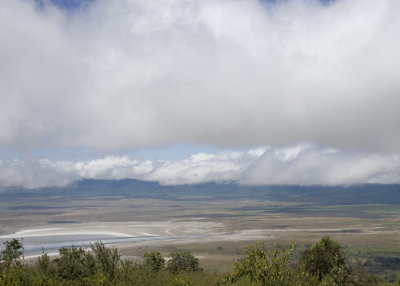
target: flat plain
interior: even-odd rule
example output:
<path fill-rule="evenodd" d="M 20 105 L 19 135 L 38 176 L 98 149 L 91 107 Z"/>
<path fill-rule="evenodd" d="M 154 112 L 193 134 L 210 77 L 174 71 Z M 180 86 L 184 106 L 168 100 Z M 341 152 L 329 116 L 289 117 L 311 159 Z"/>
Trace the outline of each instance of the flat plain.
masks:
<path fill-rule="evenodd" d="M 109 242 L 119 248 L 124 258 L 135 259 L 148 251 L 159 251 L 166 256 L 173 250 L 186 249 L 199 257 L 202 268 L 220 271 L 229 271 L 236 260 L 243 256 L 244 247 L 249 244 L 263 242 L 272 247 L 275 243 L 282 244 L 296 242 L 295 257 L 310 244 L 327 235 L 340 242 L 353 266 L 378 274 L 391 282 L 400 270 L 400 187 L 396 185 L 367 185 L 348 187 L 335 187 L 263 186 L 249 187 L 228 183 L 179 186 L 163 186 L 153 183 L 133 180 L 113 181 L 86 180 L 66 187 L 30 190 L 11 189 L 0 192 L 0 236 L 8 238 L 25 230 L 56 234 L 65 233 L 80 235 L 107 232 L 121 233 L 132 238 L 157 238 L 153 239 L 138 239 Z"/>

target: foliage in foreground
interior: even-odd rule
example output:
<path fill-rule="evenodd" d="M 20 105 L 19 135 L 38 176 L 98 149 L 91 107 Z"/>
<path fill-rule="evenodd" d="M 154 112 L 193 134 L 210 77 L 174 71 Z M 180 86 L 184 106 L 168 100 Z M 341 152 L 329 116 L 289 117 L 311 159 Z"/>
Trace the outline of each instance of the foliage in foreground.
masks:
<path fill-rule="evenodd" d="M 0 286 L 5 285 L 169 285 L 179 286 L 198 285 L 305 285 L 317 286 L 338 285 L 366 285 L 379 285 L 378 279 L 374 276 L 353 270 L 347 265 L 345 255 L 339 243 L 327 237 L 323 237 L 320 241 L 305 250 L 296 262 L 290 262 L 290 256 L 294 249 L 294 243 L 289 246 L 275 247 L 268 251 L 264 244 L 249 245 L 246 249 L 246 256 L 235 264 L 231 273 L 225 275 L 203 271 L 200 267 L 198 259 L 189 252 L 174 252 L 170 254 L 171 259 L 166 264 L 164 259 L 158 251 L 144 254 L 142 263 L 138 263 L 122 260 L 116 248 L 110 248 L 99 242 L 91 246 L 90 251 L 74 247 L 60 249 L 58 258 L 51 260 L 45 252 L 32 264 L 27 264 L 21 256 L 23 252 L 23 246 L 18 240 L 14 240 L 5 242 L 5 247 L 0 256 Z"/>
<path fill-rule="evenodd" d="M 172 285 L 176 286 L 193 285 L 214 285 L 221 278 L 216 274 L 205 274 L 200 267 L 198 259 L 189 252 L 174 252 L 170 253 L 171 258 L 165 268 L 165 260 L 158 251 L 144 254 L 142 264 L 122 260 L 116 248 L 107 247 L 101 242 L 92 245 L 90 250 L 73 247 L 60 249 L 58 257 L 52 260 L 45 252 L 40 256 L 34 264 L 29 264 L 21 257 L 23 253 L 23 246 L 18 240 L 14 240 L 5 242 L 5 247 L 0 256 L 0 286 L 7 285 Z"/>
<path fill-rule="evenodd" d="M 358 286 L 379 285 L 380 280 L 376 277 L 360 271 L 353 271 L 346 263 L 345 256 L 339 243 L 333 240 L 327 235 L 315 244 L 304 251 L 298 261 L 290 265 L 289 262 L 290 255 L 294 248 L 294 243 L 287 247 L 285 246 L 281 247 L 275 246 L 272 250 L 268 252 L 263 244 L 248 245 L 245 252 L 247 255 L 242 261 L 235 263 L 233 271 L 226 279 L 227 283 L 231 283 L 235 285 L 309 285 L 313 286 L 346 285 Z"/>

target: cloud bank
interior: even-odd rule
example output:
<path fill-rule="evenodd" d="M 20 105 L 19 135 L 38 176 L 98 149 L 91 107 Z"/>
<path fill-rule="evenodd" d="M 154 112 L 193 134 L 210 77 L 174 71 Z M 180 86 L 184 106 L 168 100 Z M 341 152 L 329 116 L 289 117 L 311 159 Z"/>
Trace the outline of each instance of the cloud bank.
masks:
<path fill-rule="evenodd" d="M 245 185 L 281 184 L 296 185 L 347 185 L 365 183 L 400 183 L 400 155 L 393 155 L 348 153 L 333 149 L 323 149 L 315 146 L 303 144 L 288 148 L 277 148 L 267 147 L 242 151 L 224 151 L 215 154 L 207 153 L 198 153 L 182 160 L 157 160 L 153 161 L 134 159 L 127 156 L 108 156 L 98 160 L 76 162 L 40 160 L 26 162 L 17 160 L 0 162 L 0 186 L 5 187 L 17 185 L 30 188 L 49 186 L 64 186 L 74 181 L 82 179 L 123 179 L 128 178 L 159 182 L 166 185 L 232 181 Z"/>
<path fill-rule="evenodd" d="M 375 152 L 399 152 L 400 92 L 400 2 L 396 0 L 339 0 L 325 4 L 315 0 L 266 1 L 248 0 L 95 0 L 73 11 L 66 11 L 46 1 L 42 7 L 29 0 L 2 0 L 0 15 L 0 147 L 27 150 L 54 148 L 87 148 L 106 151 L 124 150 L 177 143 L 206 144 L 228 147 L 272 145 L 283 146 L 305 141 L 341 149 L 354 148 Z M 27 164 L 7 163 L 11 169 L 29 173 Z M 336 164 L 368 164 L 357 157 L 345 162 L 338 157 Z M 40 168 L 63 168 L 54 163 L 32 162 Z M 257 182 L 263 178 L 262 173 L 248 174 L 246 180 Z M 232 166 L 226 169 L 226 176 L 235 176 L 238 171 Z M 317 155 L 310 155 L 308 167 L 312 168 Z M 398 159 L 384 159 L 396 165 Z M 140 169 L 151 163 L 137 163 Z M 348 180 L 341 176 L 327 180 Z M 107 158 L 119 162 L 125 158 Z M 367 161 L 379 160 L 369 155 Z M 260 166 L 269 159 L 260 159 Z M 293 164 L 293 171 L 302 172 Z M 371 178 L 363 173 L 360 178 Z M 76 175 L 76 165 L 71 172 Z M 320 154 L 321 161 L 327 158 Z"/>

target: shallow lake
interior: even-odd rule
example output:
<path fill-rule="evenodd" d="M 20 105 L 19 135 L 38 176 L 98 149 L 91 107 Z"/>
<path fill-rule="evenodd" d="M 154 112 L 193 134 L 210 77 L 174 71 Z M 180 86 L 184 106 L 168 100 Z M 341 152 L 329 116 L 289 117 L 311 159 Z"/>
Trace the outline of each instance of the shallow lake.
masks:
<path fill-rule="evenodd" d="M 83 234 L 60 234 L 27 236 L 17 235 L 14 237 L 24 242 L 23 243 L 24 247 L 24 255 L 26 258 L 41 255 L 43 249 L 45 252 L 50 254 L 57 253 L 60 248 L 73 246 L 85 248 L 90 247 L 91 244 L 101 241 L 105 244 L 115 244 L 129 242 L 149 241 L 160 240 L 172 240 L 190 238 L 187 236 L 144 236 L 134 237 L 129 235 L 123 236 L 121 234 L 115 235 L 109 233 Z M 4 249 L 4 242 L 13 238 L 12 234 L 5 236 L 0 236 L 0 249 Z"/>

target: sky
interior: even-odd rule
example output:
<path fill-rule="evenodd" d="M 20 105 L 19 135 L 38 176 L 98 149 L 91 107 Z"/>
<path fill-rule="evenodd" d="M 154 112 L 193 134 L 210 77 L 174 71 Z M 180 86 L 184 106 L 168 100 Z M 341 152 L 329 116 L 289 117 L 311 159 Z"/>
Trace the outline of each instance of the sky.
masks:
<path fill-rule="evenodd" d="M 275 184 L 328 185 L 370 183 L 400 183 L 400 54 L 400 2 L 396 0 L 344 0 L 328 1 L 306 0 L 154 0 L 1 0 L 0 14 L 0 188 L 18 185 L 25 187 L 62 186 L 83 178 L 110 179 L 135 178 L 169 184 L 234 181 L 243 184 Z"/>

